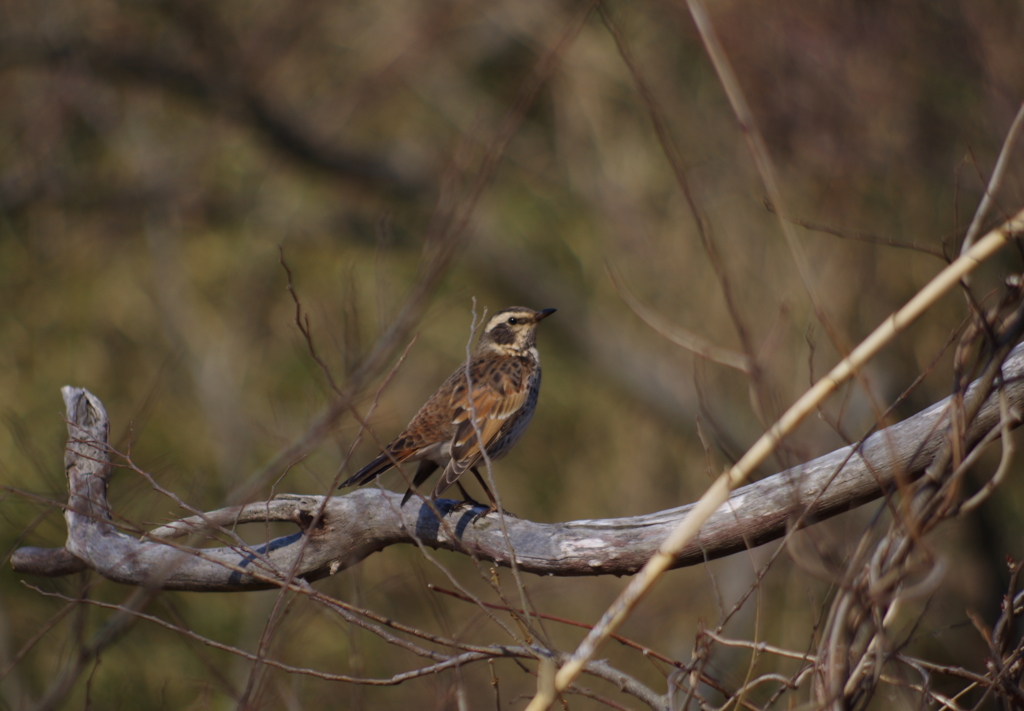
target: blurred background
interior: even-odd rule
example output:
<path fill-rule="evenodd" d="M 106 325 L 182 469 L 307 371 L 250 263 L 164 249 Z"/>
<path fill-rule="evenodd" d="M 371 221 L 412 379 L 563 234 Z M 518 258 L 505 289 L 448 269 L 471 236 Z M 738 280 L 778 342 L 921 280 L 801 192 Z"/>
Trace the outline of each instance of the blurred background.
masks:
<path fill-rule="evenodd" d="M 781 179 L 781 195 L 811 266 L 808 283 L 828 320 L 816 316 L 735 116 L 683 3 L 369 1 L 5 1 L 0 4 L 0 529 L 6 561 L 15 547 L 63 545 L 63 384 L 90 388 L 109 409 L 112 443 L 193 507 L 207 511 L 229 503 L 332 402 L 333 392 L 298 330 L 283 255 L 321 358 L 338 384 L 356 386 L 363 415 L 403 349 L 416 339 L 371 414 L 376 437 L 391 439 L 466 354 L 474 317 L 512 305 L 559 309 L 539 330 L 545 381 L 535 419 L 520 445 L 494 468 L 506 508 L 536 522 L 631 516 L 692 502 L 807 387 L 955 256 L 1024 92 L 1024 6 L 991 0 L 896 3 L 718 2 L 708 10 Z M 233 709 L 246 685 L 252 663 L 141 621 L 89 665 L 61 708 Z M 1000 495 L 976 514 L 942 529 L 932 542 L 954 571 L 930 601 L 912 649 L 935 660 L 981 670 L 987 648 L 967 616 L 994 617 L 1006 586 L 1004 556 L 1022 556 L 1023 487 L 1018 466 Z M 764 476 L 856 440 L 919 374 L 930 373 L 887 420 L 898 420 L 951 393 L 948 341 L 968 312 L 956 293 L 916 324 L 763 467 Z M 29 587 L 120 603 L 132 590 L 87 575 L 55 580 L 23 579 L 7 567 L 0 577 L 0 709 L 29 709 L 112 612 L 44 597 Z M 492 672 L 500 681 L 500 708 L 523 708 L 537 680 L 509 659 L 377 689 L 270 671 L 252 708 L 451 708 L 462 692 L 470 709 L 496 706 Z M 470 642 L 512 642 L 473 606 L 427 590 L 452 582 L 414 549 L 403 545 L 315 585 L 323 592 L 418 627 Z M 666 576 L 621 632 L 660 653 L 687 662 L 700 625 L 714 629 L 752 583 L 775 545 Z M 269 650 L 273 659 L 334 674 L 387 677 L 423 663 L 300 599 L 290 606 Z M 725 633 L 807 650 L 832 587 L 781 555 Z M 161 593 L 146 611 L 228 645 L 254 652 L 277 592 L 241 594 Z M 283 492 L 328 494 L 359 430 L 348 415 L 299 463 L 267 472 L 250 499 Z M 530 595 L 539 611 L 592 624 L 626 582 L 620 579 L 527 578 Z M 758 378 L 694 357 L 643 323 L 624 302 L 610 275 L 666 321 L 758 359 Z M 186 515 L 135 472 L 119 471 L 110 492 L 115 514 L 140 528 Z M 662 694 L 669 667 L 612 644 L 601 654 Z M 989 225 L 1024 205 L 1024 148 L 1015 148 Z M 815 527 L 843 553 L 880 507 L 876 504 Z M 751 660 L 746 651 L 716 648 L 707 671 L 730 690 L 742 685 Z M 1020 267 L 1019 254 L 1008 249 L 973 282 L 980 299 Z M 457 555 L 436 556 L 470 590 L 498 602 L 472 563 Z M 598 679 L 582 679 L 594 693 L 630 709 L 639 703 Z M 570 652 L 584 632 L 549 622 L 554 643 Z M 345 463 L 346 477 L 377 453 L 365 440 Z M 409 324 L 384 352 L 374 345 L 403 314 Z M 595 698 L 570 696 L 570 708 L 608 708 Z M 793 663 L 764 658 L 760 671 Z"/>

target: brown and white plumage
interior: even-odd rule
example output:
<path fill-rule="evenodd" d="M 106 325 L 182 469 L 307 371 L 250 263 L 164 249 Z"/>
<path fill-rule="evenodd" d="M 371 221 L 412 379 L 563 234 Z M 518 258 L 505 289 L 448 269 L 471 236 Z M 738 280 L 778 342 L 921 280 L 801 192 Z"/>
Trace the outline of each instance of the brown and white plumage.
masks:
<path fill-rule="evenodd" d="M 463 363 L 427 401 L 405 429 L 385 448 L 384 452 L 343 483 L 341 487 L 366 484 L 397 463 L 419 461 L 419 466 L 413 480 L 413 488 L 420 485 L 438 468 L 444 468 L 431 497 L 438 498 L 468 470 L 472 471 L 487 493 L 493 511 L 498 507 L 477 468 L 483 459 L 483 450 L 491 460 L 503 457 L 519 439 L 533 415 L 540 387 L 541 371 L 536 344 L 536 326 L 556 309 L 536 311 L 523 307 L 512 307 L 492 315 L 467 366 Z M 411 487 L 402 499 L 403 506 L 412 494 Z"/>

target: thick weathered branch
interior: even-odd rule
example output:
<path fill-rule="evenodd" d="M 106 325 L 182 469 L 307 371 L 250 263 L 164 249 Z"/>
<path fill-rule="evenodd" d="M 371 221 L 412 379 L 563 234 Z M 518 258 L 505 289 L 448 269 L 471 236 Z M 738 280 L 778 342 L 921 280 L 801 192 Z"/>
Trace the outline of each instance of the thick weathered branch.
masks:
<path fill-rule="evenodd" d="M 495 513 L 473 522 L 474 510 L 452 510 L 453 501 L 438 501 L 446 525 L 441 525 L 426 504 L 401 506 L 399 493 L 370 488 L 335 497 L 284 495 L 273 500 L 224 509 L 163 526 L 139 540 L 117 531 L 109 518 L 105 484 L 110 472 L 106 436 L 108 426 L 101 402 L 85 390 L 67 387 L 63 390 L 68 412 L 70 440 L 66 456 L 70 490 L 68 514 L 69 536 L 66 549 L 21 548 L 11 559 L 19 572 L 47 575 L 72 573 L 86 566 L 119 583 L 198 591 L 257 590 L 277 585 L 292 568 L 304 532 L 310 536 L 296 574 L 310 581 L 339 571 L 390 545 L 419 540 L 426 546 L 462 552 L 508 565 L 508 550 Z M 901 477 L 913 478 L 927 466 L 942 444 L 946 427 L 946 400 L 869 438 L 856 454 L 848 447 L 736 490 L 728 503 L 709 520 L 698 539 L 678 556 L 677 568 L 721 557 L 782 537 L 792 518 L 804 514 L 807 521 L 822 520 L 877 498 Z M 531 573 L 567 576 L 635 573 L 687 510 L 688 506 L 639 517 L 546 524 L 511 518 L 505 520 L 518 567 Z M 294 522 L 300 531 L 259 546 L 197 549 L 177 544 L 184 537 L 243 524 L 270 521 Z M 1016 347 L 1002 368 L 1010 406 L 1019 410 L 1024 399 L 1024 347 Z M 1001 420 L 997 398 L 990 397 L 969 430 L 968 441 L 977 442 Z"/>

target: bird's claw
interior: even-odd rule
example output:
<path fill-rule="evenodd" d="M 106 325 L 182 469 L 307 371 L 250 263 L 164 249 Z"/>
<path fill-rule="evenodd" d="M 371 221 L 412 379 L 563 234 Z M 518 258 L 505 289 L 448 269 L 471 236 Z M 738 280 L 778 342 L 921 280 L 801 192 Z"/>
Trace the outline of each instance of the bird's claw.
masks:
<path fill-rule="evenodd" d="M 478 508 L 482 509 L 474 514 L 470 522 L 474 524 L 477 520 L 497 511 L 498 507 L 493 504 L 489 506 L 476 501 L 472 499 L 467 499 L 456 504 L 451 510 L 452 512 L 465 508 Z M 502 508 L 502 514 L 507 517 L 514 518 L 519 518 L 517 515 Z"/>

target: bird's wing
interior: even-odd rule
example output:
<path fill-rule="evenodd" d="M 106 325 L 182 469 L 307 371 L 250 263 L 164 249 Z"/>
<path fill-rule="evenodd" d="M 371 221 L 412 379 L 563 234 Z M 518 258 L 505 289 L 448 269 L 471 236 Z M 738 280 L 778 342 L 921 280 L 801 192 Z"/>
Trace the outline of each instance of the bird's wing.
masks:
<path fill-rule="evenodd" d="M 452 398 L 453 424 L 456 428 L 451 447 L 451 458 L 434 490 L 434 497 L 439 496 L 457 480 L 465 471 L 478 464 L 482 458 L 481 448 L 486 449 L 499 437 L 503 429 L 522 408 L 528 396 L 528 380 L 523 364 L 506 362 L 503 368 L 472 368 L 471 376 L 472 388 L 472 401 L 464 378 L 453 390 Z"/>

